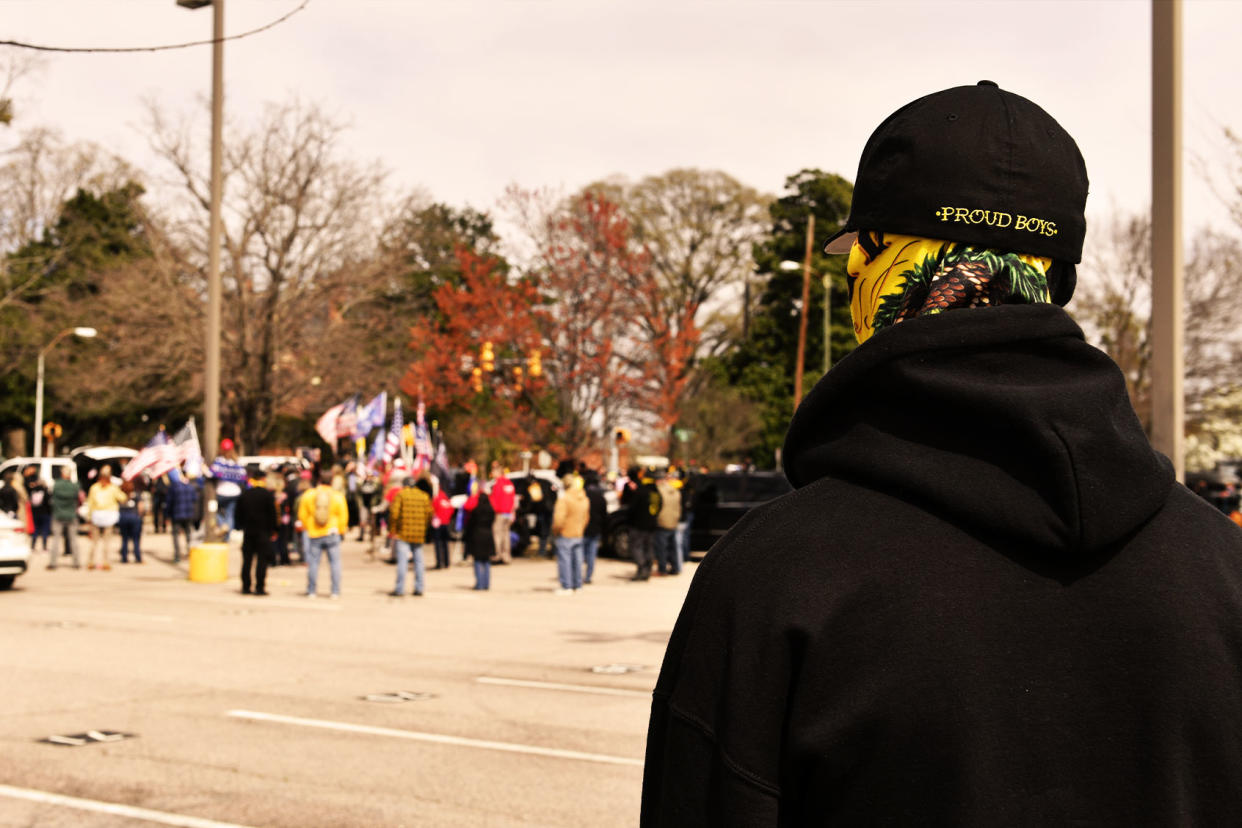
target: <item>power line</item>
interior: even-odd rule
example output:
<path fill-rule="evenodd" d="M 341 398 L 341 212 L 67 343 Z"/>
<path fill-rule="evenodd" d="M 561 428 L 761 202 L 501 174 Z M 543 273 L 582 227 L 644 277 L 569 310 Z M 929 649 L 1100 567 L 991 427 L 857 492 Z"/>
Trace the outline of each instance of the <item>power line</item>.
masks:
<path fill-rule="evenodd" d="M 82 53 L 116 53 L 155 52 L 187 48 L 216 43 L 216 39 L 211 39 L 178 44 L 142 47 L 56 47 L 33 44 L 10 40 L 0 41 L 0 46 L 9 46 L 47 52 Z M 263 26 L 240 34 L 219 38 L 219 42 L 237 40 L 260 33 L 284 22 L 302 10 L 309 4 L 310 0 L 304 0 L 300 5 L 281 17 Z"/>

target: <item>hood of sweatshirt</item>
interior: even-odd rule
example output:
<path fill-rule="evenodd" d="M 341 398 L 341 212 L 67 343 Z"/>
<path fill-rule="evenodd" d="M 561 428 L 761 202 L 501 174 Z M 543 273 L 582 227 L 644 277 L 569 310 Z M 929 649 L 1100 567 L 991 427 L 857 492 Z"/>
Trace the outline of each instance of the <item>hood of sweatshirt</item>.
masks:
<path fill-rule="evenodd" d="M 1081 330 L 1060 307 L 1043 304 L 961 310 L 914 319 L 878 332 L 824 377 L 797 408 L 783 448 L 786 474 L 796 488 L 829 477 L 879 491 L 926 510 L 976 536 L 1055 558 L 1099 553 L 1126 539 L 1162 507 L 1175 480 L 1170 462 L 1151 447 L 1130 404 L 1121 372 L 1108 356 L 1085 342 Z"/>

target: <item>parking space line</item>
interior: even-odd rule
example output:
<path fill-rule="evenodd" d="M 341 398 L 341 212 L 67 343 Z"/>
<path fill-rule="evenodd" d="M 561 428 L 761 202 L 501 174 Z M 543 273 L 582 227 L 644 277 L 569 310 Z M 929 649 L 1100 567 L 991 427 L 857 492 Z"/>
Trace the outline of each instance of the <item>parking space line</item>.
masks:
<path fill-rule="evenodd" d="M 0 795 L 22 800 L 126 817 L 186 828 L 247 828 L 236 824 L 119 804 L 73 797 L 42 791 L 0 785 Z"/>
<path fill-rule="evenodd" d="M 574 760 L 639 767 L 643 766 L 644 760 L 575 751 L 446 735 L 296 717 L 268 713 L 240 710 L 232 710 L 225 714 L 231 717 L 260 721 L 405 739 L 457 746 Z"/>
<path fill-rule="evenodd" d="M 485 676 L 476 677 L 476 683 L 559 691 L 575 692 L 593 694 L 632 697 L 647 699 L 651 699 L 651 691 L 645 691 L 563 683 L 548 682 Z"/>

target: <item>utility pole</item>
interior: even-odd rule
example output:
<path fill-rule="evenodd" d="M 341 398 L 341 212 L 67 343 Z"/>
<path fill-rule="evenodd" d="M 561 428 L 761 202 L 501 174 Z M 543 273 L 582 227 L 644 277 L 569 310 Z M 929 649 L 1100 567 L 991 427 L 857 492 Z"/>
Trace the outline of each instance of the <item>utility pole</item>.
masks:
<path fill-rule="evenodd" d="M 223 71 L 224 0 L 213 0 L 212 119 L 210 199 L 210 216 L 208 246 L 208 299 L 205 386 L 205 401 L 204 424 L 207 460 L 213 460 L 218 450 L 220 431 L 220 356 L 222 292 L 220 270 L 222 175 Z"/>
<path fill-rule="evenodd" d="M 1170 457 L 1178 480 L 1184 480 L 1184 384 L 1182 188 L 1181 184 L 1182 142 L 1182 0 L 1152 0 L 1152 408 L 1152 441 L 1155 448 Z"/>
<path fill-rule="evenodd" d="M 796 409 L 802 399 L 804 366 L 809 308 L 809 292 L 812 250 L 814 231 L 814 213 L 808 216 L 805 253 L 803 269 L 803 278 L 801 299 L 802 303 L 795 371 L 794 387 L 794 408 Z"/>

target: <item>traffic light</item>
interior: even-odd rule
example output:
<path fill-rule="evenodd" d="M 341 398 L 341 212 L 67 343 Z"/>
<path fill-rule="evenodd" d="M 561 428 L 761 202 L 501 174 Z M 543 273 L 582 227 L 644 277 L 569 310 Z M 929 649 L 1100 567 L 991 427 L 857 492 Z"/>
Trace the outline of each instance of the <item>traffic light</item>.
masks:
<path fill-rule="evenodd" d="M 480 356 L 480 360 L 483 371 L 492 372 L 495 366 L 493 345 L 491 341 L 487 341 L 483 343 Z"/>
<path fill-rule="evenodd" d="M 631 438 L 631 435 L 629 430 L 625 428 L 616 428 L 614 436 L 614 440 L 618 446 L 623 445 L 629 442 Z"/>
<path fill-rule="evenodd" d="M 539 350 L 535 349 L 531 353 L 528 359 L 529 376 L 536 377 L 541 376 L 542 372 L 541 355 Z"/>
<path fill-rule="evenodd" d="M 476 366 L 472 371 L 472 386 L 475 393 L 481 393 L 483 390 L 482 373 L 482 369 Z"/>

